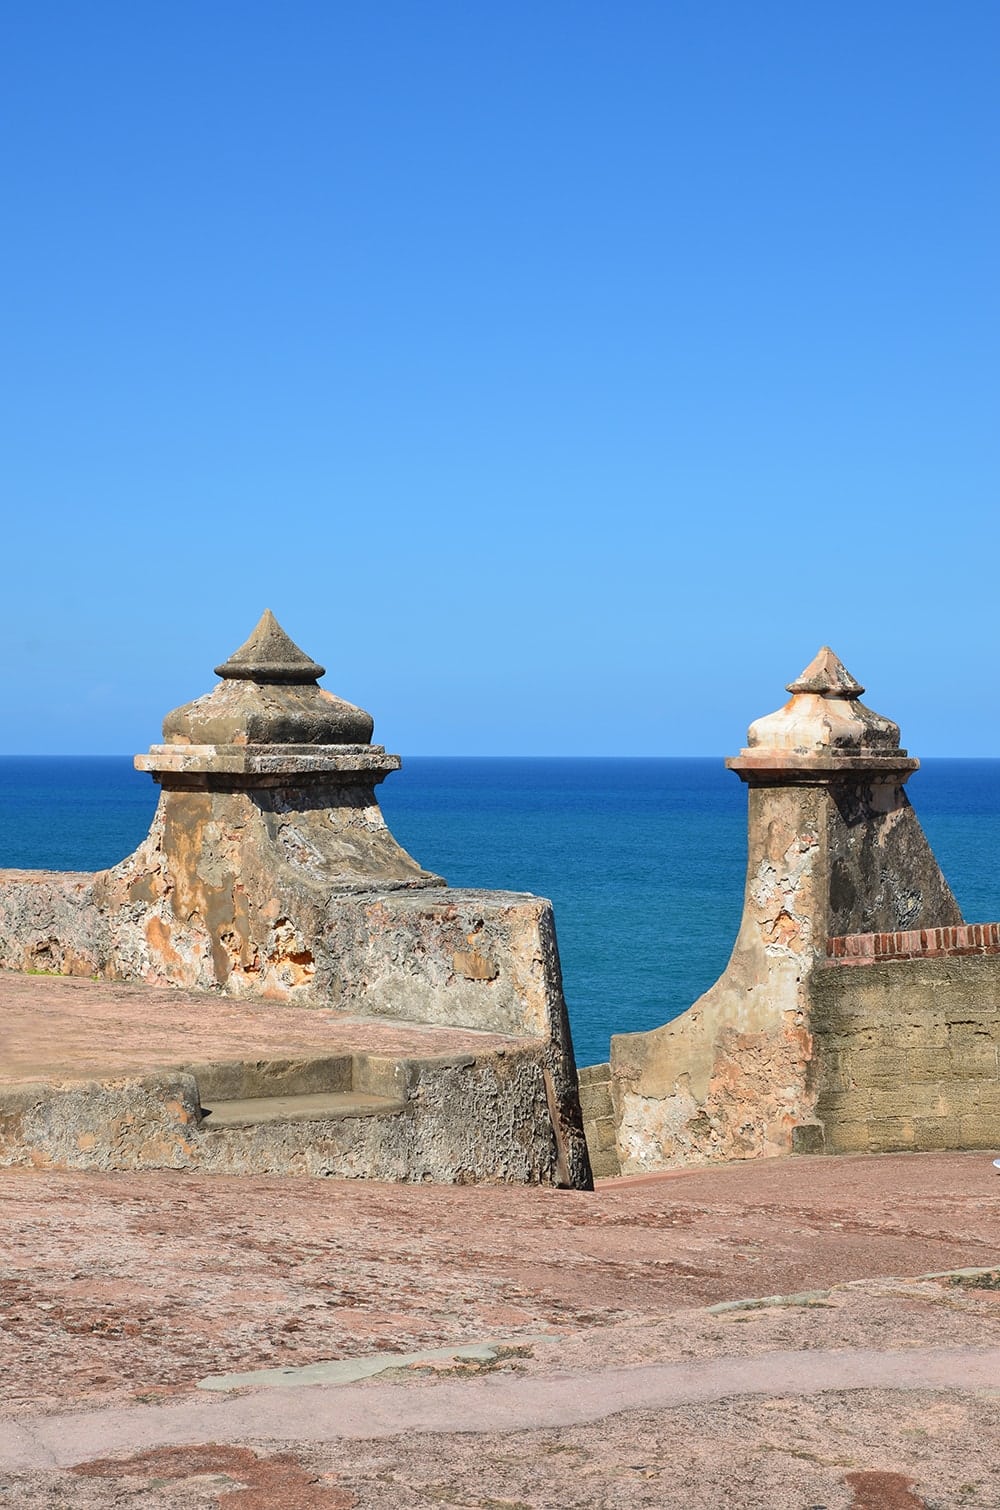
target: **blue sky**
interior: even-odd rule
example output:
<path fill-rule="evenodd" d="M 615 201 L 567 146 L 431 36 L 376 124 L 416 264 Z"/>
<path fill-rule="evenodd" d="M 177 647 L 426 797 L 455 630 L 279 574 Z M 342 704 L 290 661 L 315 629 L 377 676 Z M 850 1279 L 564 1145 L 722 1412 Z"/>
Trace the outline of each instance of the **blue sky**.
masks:
<path fill-rule="evenodd" d="M 154 741 L 165 710 L 212 687 L 211 667 L 242 642 L 265 605 L 329 672 L 325 684 L 374 712 L 377 738 L 406 753 L 726 754 L 824 641 L 832 644 L 917 754 L 1000 754 L 997 648 L 1000 10 L 992 3 L 591 3 L 185 0 L 148 4 L 35 0 L 0 11 L 3 310 L 0 475 L 4 507 L 0 753 L 130 753 Z"/>

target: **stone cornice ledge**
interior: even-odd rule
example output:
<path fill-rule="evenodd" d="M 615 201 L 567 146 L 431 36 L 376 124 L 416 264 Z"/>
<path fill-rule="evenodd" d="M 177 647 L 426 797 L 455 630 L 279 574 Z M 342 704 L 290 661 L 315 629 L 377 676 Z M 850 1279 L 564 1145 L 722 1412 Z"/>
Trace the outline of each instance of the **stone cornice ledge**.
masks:
<path fill-rule="evenodd" d="M 884 755 L 874 751 L 863 754 L 803 753 L 770 749 L 758 751 L 743 751 L 740 755 L 725 759 L 725 766 L 740 776 L 741 780 L 757 783 L 772 780 L 785 784 L 827 783 L 831 777 L 842 776 L 854 779 L 870 778 L 880 780 L 890 777 L 905 780 L 919 767 L 920 761 L 900 751 L 887 751 Z"/>
<path fill-rule="evenodd" d="M 155 774 L 286 775 L 294 777 L 314 773 L 357 773 L 384 775 L 401 768 L 401 757 L 386 753 L 384 747 L 369 745 L 195 745 L 153 745 L 147 753 L 134 756 L 135 769 Z"/>

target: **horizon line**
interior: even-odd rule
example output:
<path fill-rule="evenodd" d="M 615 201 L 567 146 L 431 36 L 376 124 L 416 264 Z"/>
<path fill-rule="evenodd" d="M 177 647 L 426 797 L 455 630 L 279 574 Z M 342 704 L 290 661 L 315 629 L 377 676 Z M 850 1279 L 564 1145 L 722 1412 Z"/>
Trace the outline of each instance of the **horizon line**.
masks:
<path fill-rule="evenodd" d="M 401 755 L 401 759 L 472 760 L 722 760 L 734 757 L 714 752 L 686 753 L 597 753 L 577 752 L 569 753 L 547 752 L 440 752 L 412 751 Z M 0 760 L 110 759 L 131 761 L 135 755 L 118 752 L 0 752 Z M 979 760 L 1000 761 L 1000 754 L 947 754 L 935 753 L 917 757 L 921 762 L 929 760 Z"/>

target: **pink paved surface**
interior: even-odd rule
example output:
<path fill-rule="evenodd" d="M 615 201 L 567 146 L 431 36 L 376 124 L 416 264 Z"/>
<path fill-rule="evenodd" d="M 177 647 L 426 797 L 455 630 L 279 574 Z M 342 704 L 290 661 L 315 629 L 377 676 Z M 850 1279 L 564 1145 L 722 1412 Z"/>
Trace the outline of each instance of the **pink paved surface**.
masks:
<path fill-rule="evenodd" d="M 269 1001 L 239 1001 L 219 995 L 43 975 L 35 976 L 0 971 L 0 1084 L 43 1077 L 75 1079 L 195 1063 L 368 1052 L 395 1057 L 417 1057 L 480 1052 L 523 1040 L 468 1030 L 395 1023 L 390 1020 L 354 1017 L 327 1009 Z"/>
<path fill-rule="evenodd" d="M 734 1510 L 909 1510 L 921 1506 L 1000 1506 L 1000 1274 L 957 1281 L 898 1278 L 1000 1261 L 1000 1181 L 985 1155 L 791 1159 L 601 1184 L 596 1194 L 516 1188 L 413 1188 L 331 1182 L 14 1171 L 0 1178 L 4 1248 L 2 1368 L 6 1464 L 0 1480 L 16 1505 L 285 1507 L 410 1506 L 732 1506 Z M 206 1375 L 501 1339 L 509 1346 L 494 1362 L 422 1365 L 348 1386 L 206 1395 L 195 1386 Z M 711 1313 L 715 1301 L 820 1289 L 810 1302 Z"/>

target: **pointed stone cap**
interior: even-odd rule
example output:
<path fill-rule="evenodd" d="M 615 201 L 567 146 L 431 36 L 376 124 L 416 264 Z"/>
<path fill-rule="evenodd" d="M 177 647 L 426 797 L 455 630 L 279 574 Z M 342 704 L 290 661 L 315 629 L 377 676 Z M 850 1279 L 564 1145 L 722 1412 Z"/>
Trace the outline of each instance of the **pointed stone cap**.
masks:
<path fill-rule="evenodd" d="M 900 727 L 859 701 L 865 689 L 851 674 L 829 646 L 824 646 L 799 676 L 786 687 L 792 696 L 783 708 L 750 724 L 746 749 L 725 763 L 745 780 L 796 781 L 823 778 L 824 773 L 876 771 L 895 774 L 903 779 L 920 764 L 899 747 Z"/>
<path fill-rule="evenodd" d="M 847 670 L 843 663 L 829 646 L 824 645 L 796 680 L 788 684 L 786 690 L 793 694 L 808 693 L 852 699 L 859 698 L 865 689 Z"/>
<path fill-rule="evenodd" d="M 371 743 L 374 725 L 370 714 L 316 684 L 325 669 L 303 653 L 267 609 L 248 640 L 215 671 L 222 679 L 211 692 L 170 712 L 163 722 L 164 746 L 155 746 L 139 769 L 217 772 L 224 770 L 284 769 L 302 771 L 333 769 L 397 769 L 399 761 Z M 183 747 L 187 754 L 166 760 L 162 752 L 167 747 Z M 345 763 L 344 746 L 358 753 Z"/>
<path fill-rule="evenodd" d="M 294 643 L 278 622 L 269 608 L 265 610 L 250 637 L 222 664 L 214 668 L 216 675 L 224 679 L 245 680 L 266 684 L 283 683 L 305 684 L 316 681 L 325 674 L 325 668 L 312 660 Z"/>

